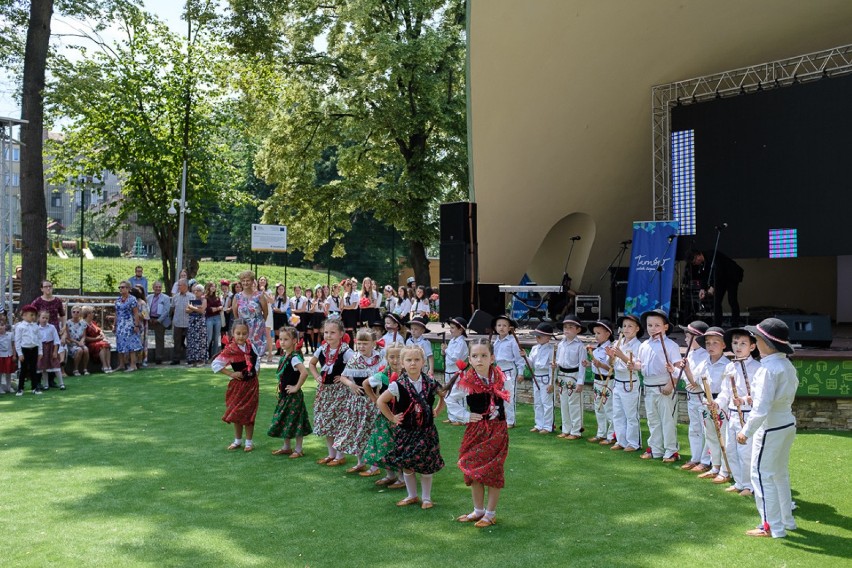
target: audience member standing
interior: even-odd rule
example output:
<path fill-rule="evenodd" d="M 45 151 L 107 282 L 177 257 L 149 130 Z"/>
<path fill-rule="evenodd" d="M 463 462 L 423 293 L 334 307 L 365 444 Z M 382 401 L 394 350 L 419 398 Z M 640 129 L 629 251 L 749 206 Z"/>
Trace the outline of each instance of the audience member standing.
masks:
<path fill-rule="evenodd" d="M 162 291 L 163 284 L 158 281 L 153 284 L 153 293 L 148 296 L 147 301 L 149 308 L 149 328 L 154 332 L 155 340 L 155 352 L 154 363 L 159 364 L 164 360 L 165 337 L 165 333 L 171 324 L 170 307 L 171 309 L 171 298 Z"/>
<path fill-rule="evenodd" d="M 177 283 L 177 292 L 171 299 L 171 307 L 173 314 L 173 333 L 174 345 L 172 355 L 172 365 L 179 365 L 181 360 L 185 355 L 185 345 L 187 330 L 189 323 L 187 308 L 190 302 L 194 297 L 188 290 L 188 283 L 186 278 L 180 278 Z"/>

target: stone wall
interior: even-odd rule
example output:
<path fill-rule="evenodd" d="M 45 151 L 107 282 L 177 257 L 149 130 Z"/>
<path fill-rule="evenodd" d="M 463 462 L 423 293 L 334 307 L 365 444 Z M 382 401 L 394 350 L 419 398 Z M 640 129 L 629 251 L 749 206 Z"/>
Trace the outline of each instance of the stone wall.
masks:
<path fill-rule="evenodd" d="M 793 411 L 797 421 L 797 429 L 811 429 L 852 430 L 852 399 L 818 398 L 799 398 L 794 401 Z M 516 393 L 518 402 L 532 404 L 533 388 L 531 381 L 524 381 L 518 385 Z M 685 393 L 679 393 L 679 422 L 688 424 L 686 397 Z M 594 412 L 592 392 L 589 384 L 583 390 L 585 411 Z M 640 416 L 645 419 L 644 396 L 640 400 Z M 558 399 L 557 410 L 558 415 Z"/>

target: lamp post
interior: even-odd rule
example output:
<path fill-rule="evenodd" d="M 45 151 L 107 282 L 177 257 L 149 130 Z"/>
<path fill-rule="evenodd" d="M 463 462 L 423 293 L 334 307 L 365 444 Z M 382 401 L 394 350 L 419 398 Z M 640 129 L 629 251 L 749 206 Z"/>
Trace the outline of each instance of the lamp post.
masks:
<path fill-rule="evenodd" d="M 84 292 L 84 274 L 85 224 L 85 213 L 87 206 L 87 202 L 86 198 L 87 192 L 91 195 L 91 191 L 96 188 L 100 188 L 105 185 L 106 171 L 104 171 L 100 180 L 92 176 L 81 175 L 76 178 L 71 178 L 71 185 L 76 186 L 79 193 L 79 209 L 80 215 L 79 254 L 80 271 L 79 280 L 79 292 L 82 296 Z"/>
<path fill-rule="evenodd" d="M 183 248 L 184 240 L 185 214 L 191 211 L 186 205 L 186 162 L 184 162 L 181 190 L 181 199 L 172 199 L 168 212 L 171 215 L 175 215 L 179 212 L 179 223 L 178 240 L 176 260 L 176 266 L 177 276 L 179 272 L 183 267 Z"/>

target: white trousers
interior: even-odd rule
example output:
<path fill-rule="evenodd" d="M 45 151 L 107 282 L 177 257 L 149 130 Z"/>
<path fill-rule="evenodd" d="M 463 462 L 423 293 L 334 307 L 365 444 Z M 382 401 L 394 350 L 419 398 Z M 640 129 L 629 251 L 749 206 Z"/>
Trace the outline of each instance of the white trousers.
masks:
<path fill-rule="evenodd" d="M 677 402 L 675 397 L 661 394 L 659 387 L 645 386 L 645 403 L 649 433 L 649 444 L 654 458 L 669 458 L 678 452 L 678 445 L 676 424 Z"/>
<path fill-rule="evenodd" d="M 753 490 L 753 486 L 751 482 L 751 466 L 753 439 L 749 439 L 746 444 L 739 444 L 736 440 L 736 434 L 743 429 L 744 423 L 740 421 L 737 410 L 729 410 L 729 417 L 727 422 L 726 447 L 727 456 L 736 488 L 740 490 L 746 489 Z M 744 411 L 742 419 L 747 420 L 748 411 Z M 728 473 L 722 465 L 723 475 Z"/>
<path fill-rule="evenodd" d="M 551 432 L 553 428 L 553 393 L 548 393 L 547 389 L 550 384 L 551 378 L 549 374 L 547 375 L 538 375 L 534 377 L 533 393 L 534 403 L 535 428 L 541 431 Z"/>
<path fill-rule="evenodd" d="M 786 530 L 795 530 L 796 524 L 792 515 L 792 504 L 789 474 L 789 458 L 790 450 L 796 434 L 795 422 L 788 425 L 766 429 L 761 427 L 754 436 L 754 441 L 751 465 L 751 480 L 754 487 L 757 508 L 766 529 L 767 524 L 772 536 L 777 538 L 786 536 Z"/>
<path fill-rule="evenodd" d="M 445 400 L 447 411 L 447 418 L 453 422 L 461 422 L 464 411 L 464 407 L 463 404 L 451 400 L 450 397 L 446 397 Z M 450 383 L 457 375 L 459 373 L 447 373 L 445 376 L 445 385 Z"/>
<path fill-rule="evenodd" d="M 516 370 L 515 368 L 507 369 L 502 369 L 505 377 L 504 388 L 509 394 L 509 400 L 504 402 L 504 407 L 507 425 L 512 427 L 515 423 L 515 410 Z"/>
<path fill-rule="evenodd" d="M 639 415 L 640 387 L 638 381 L 634 381 L 632 392 L 628 392 L 624 389 L 629 388 L 629 383 L 616 381 L 613 388 L 612 403 L 612 419 L 617 443 L 623 447 L 641 448 L 641 436 Z"/>
<path fill-rule="evenodd" d="M 610 379 L 610 385 L 605 387 L 606 381 L 595 379 L 593 384 L 594 394 L 593 402 L 597 424 L 597 428 L 596 437 L 608 440 L 614 439 L 613 418 L 613 413 L 612 386 L 615 382 Z M 602 405 L 601 402 L 603 396 L 605 400 Z"/>
<path fill-rule="evenodd" d="M 583 408 L 582 393 L 576 391 L 576 373 L 568 374 L 558 373 L 561 416 L 562 434 L 580 436 L 583 426 Z"/>
<path fill-rule="evenodd" d="M 721 447 L 725 442 L 725 436 L 727 429 L 727 421 L 724 413 L 720 411 L 720 417 L 722 421 L 720 428 L 721 440 L 717 434 L 713 419 L 709 410 L 706 406 L 703 406 L 702 414 L 705 433 L 705 445 L 703 450 L 701 463 L 707 464 L 711 465 L 713 470 L 719 470 L 722 474 L 728 473 L 724 467 L 722 456 Z"/>
<path fill-rule="evenodd" d="M 705 407 L 698 395 L 687 393 L 687 408 L 689 421 L 688 432 L 688 436 L 690 448 L 690 461 L 696 463 L 702 462 L 704 458 L 703 452 L 705 445 L 704 420 L 702 411 Z M 706 460 L 709 465 L 709 455 Z"/>

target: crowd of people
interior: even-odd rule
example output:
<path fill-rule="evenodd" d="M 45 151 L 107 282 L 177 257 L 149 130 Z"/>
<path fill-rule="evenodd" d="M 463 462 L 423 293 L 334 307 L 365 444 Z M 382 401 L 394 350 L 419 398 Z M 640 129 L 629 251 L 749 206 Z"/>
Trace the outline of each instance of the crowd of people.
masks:
<path fill-rule="evenodd" d="M 239 316 L 250 323 L 253 340 L 272 345 L 266 358 L 269 363 L 278 349 L 273 331 L 292 321 L 304 336 L 306 350 L 314 349 L 322 340 L 323 322 L 330 316 L 342 316 L 350 333 L 362 325 L 381 325 L 381 313 L 392 313 L 405 323 L 413 317 L 434 317 L 437 297 L 429 288 L 419 285 L 410 277 L 405 287 L 384 286 L 380 291 L 373 279 L 365 278 L 359 282 L 352 277 L 331 285 L 304 286 L 297 284 L 289 290 L 283 283 L 271 284 L 266 277 L 246 271 L 233 281 L 223 279 L 199 283 L 182 270 L 169 295 L 165 293 L 163 283 L 157 280 L 150 285 L 142 266 L 136 266 L 134 275 L 119 284 L 115 308 L 113 346 L 95 320 L 96 306 L 89 304 L 75 304 L 70 307 L 70 319 L 65 301 L 53 295 L 53 283 L 47 280 L 42 282 L 42 295 L 32 302 L 37 323 L 43 310 L 56 335 L 51 338 L 57 353 L 49 359 L 59 359 L 32 388 L 35 395 L 54 387 L 64 391 L 64 374 L 87 375 L 99 366 L 102 372 L 135 372 L 140 367 L 166 362 L 166 336 L 171 331 L 173 342 L 171 365 L 201 366 L 213 360 L 230 338 L 230 323 Z M 7 362 L 0 372 L 0 395 L 12 392 L 23 395 L 23 381 L 13 390 L 10 381 L 19 369 L 14 360 L 13 324 L 4 312 L 0 319 L 8 335 L 0 336 L 0 357 Z M 26 321 L 28 312 L 21 311 L 20 321 Z M 149 335 L 153 335 L 153 346 L 149 354 Z M 112 351 L 116 353 L 117 365 L 112 364 Z"/>

